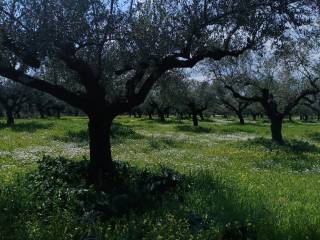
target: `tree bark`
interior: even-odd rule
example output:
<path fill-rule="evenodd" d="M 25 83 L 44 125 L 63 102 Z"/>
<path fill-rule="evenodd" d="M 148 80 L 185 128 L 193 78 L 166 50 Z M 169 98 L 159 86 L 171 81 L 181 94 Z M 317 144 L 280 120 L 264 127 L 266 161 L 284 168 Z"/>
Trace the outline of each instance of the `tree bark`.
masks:
<path fill-rule="evenodd" d="M 239 123 L 242 125 L 246 124 L 245 123 L 242 113 L 238 112 L 237 115 L 239 119 Z"/>
<path fill-rule="evenodd" d="M 194 113 L 192 115 L 193 126 L 197 127 L 198 125 L 198 120 L 197 115 L 198 114 Z"/>
<path fill-rule="evenodd" d="M 282 144 L 284 143 L 282 135 L 282 128 L 283 118 L 281 117 L 274 117 L 270 119 L 271 121 L 271 125 L 272 141 L 273 141 L 278 144 Z"/>
<path fill-rule="evenodd" d="M 6 109 L 7 123 L 8 126 L 13 126 L 14 124 L 14 120 L 13 111 L 10 109 Z"/>
<path fill-rule="evenodd" d="M 115 173 L 114 165 L 112 159 L 111 148 L 111 144 L 110 140 L 111 132 L 112 119 L 109 119 L 105 117 L 99 116 L 89 116 L 89 122 L 88 126 L 89 132 L 90 159 L 89 170 L 89 180 L 94 184 L 97 189 L 103 189 L 103 180 L 106 175 L 107 174 L 111 175 Z"/>
<path fill-rule="evenodd" d="M 152 113 L 149 113 L 148 116 L 149 116 L 149 120 L 152 120 Z"/>
<path fill-rule="evenodd" d="M 161 122 L 165 122 L 165 114 L 163 112 L 159 112 L 158 114 Z"/>
<path fill-rule="evenodd" d="M 257 115 L 256 114 L 252 114 L 252 118 L 254 122 L 255 121 L 257 120 Z"/>
<path fill-rule="evenodd" d="M 38 111 L 40 115 L 40 118 L 42 119 L 46 118 L 45 117 L 44 111 L 40 108 L 39 107 Z"/>

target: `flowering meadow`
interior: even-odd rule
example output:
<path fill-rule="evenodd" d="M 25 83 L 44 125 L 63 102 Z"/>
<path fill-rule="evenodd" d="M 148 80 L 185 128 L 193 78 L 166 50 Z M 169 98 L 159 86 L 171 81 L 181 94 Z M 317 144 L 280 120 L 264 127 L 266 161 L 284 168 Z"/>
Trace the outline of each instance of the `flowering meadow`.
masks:
<path fill-rule="evenodd" d="M 14 127 L 10 128 L 0 124 L 0 239 L 144 239 L 320 239 L 320 125 L 316 122 L 285 122 L 283 131 L 286 144 L 280 146 L 272 143 L 270 139 L 269 123 L 262 120 L 255 122 L 248 121 L 244 126 L 239 125 L 236 120 L 216 117 L 200 122 L 200 127 L 193 127 L 190 120 L 177 121 L 172 117 L 164 123 L 153 120 L 123 116 L 116 119 L 112 131 L 112 149 L 113 157 L 124 170 L 122 182 L 130 184 L 130 198 L 122 192 L 115 197 L 102 192 L 99 196 L 94 195 L 92 189 L 80 179 L 81 166 L 89 156 L 87 133 L 87 119 L 80 117 L 64 117 L 60 119 L 19 119 Z M 159 188 L 155 196 L 149 194 L 160 186 L 169 186 L 167 182 L 163 184 L 161 176 L 170 177 L 175 184 L 172 189 L 163 194 Z M 141 190 L 142 186 L 147 186 L 145 192 L 141 193 L 133 189 Z M 138 199 L 135 203 L 130 200 Z"/>

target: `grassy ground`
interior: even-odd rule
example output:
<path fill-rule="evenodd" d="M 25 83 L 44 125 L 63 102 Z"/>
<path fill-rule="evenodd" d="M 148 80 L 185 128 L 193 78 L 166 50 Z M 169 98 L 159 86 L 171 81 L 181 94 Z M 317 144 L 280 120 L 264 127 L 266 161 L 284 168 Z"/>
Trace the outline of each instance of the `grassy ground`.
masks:
<path fill-rule="evenodd" d="M 80 160 L 88 156 L 88 147 L 86 130 L 87 122 L 86 118 L 71 118 L 39 120 L 18 120 L 16 126 L 10 129 L 0 124 L 0 239 L 320 239 L 320 123 L 284 123 L 284 136 L 287 141 L 286 145 L 279 147 L 270 142 L 269 124 L 264 122 L 251 123 L 241 126 L 235 122 L 217 118 L 210 121 L 200 122 L 200 127 L 194 128 L 188 120 L 178 122 L 173 119 L 164 124 L 154 120 L 120 117 L 115 120 L 119 128 L 114 128 L 113 149 L 114 159 L 121 160 L 139 168 L 159 169 L 159 166 L 165 166 L 175 170 L 182 174 L 185 180 L 177 195 L 169 196 L 152 208 L 138 213 L 134 212 L 118 217 L 95 218 L 88 213 L 79 216 L 68 210 L 53 211 L 45 218 L 39 213 L 35 214 L 30 206 L 32 187 L 27 190 L 23 187 L 25 175 L 36 168 L 36 161 L 44 155 L 63 156 L 69 159 Z"/>

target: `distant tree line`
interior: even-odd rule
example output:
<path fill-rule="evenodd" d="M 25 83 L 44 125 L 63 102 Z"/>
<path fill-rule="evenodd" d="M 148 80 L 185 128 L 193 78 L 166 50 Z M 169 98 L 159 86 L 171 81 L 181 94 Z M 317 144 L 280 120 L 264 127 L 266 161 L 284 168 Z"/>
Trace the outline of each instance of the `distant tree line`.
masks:
<path fill-rule="evenodd" d="M 55 117 L 59 118 L 63 115 L 73 116 L 77 116 L 82 113 L 77 109 L 49 95 L 39 91 L 33 90 L 25 86 L 7 81 L 2 81 L 0 84 L 0 116 L 6 117 L 5 118 L 8 126 L 13 126 L 15 122 L 15 118 L 22 118 L 37 117 L 42 118 L 51 117 Z"/>

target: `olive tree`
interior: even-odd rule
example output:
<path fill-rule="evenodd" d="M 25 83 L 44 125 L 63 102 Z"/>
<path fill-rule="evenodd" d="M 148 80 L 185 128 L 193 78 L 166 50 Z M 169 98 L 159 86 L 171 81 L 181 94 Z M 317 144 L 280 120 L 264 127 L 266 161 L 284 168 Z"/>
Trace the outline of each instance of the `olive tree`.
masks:
<path fill-rule="evenodd" d="M 0 75 L 13 81 L 47 93 L 79 109 L 89 117 L 90 161 L 89 176 L 98 187 L 105 173 L 114 174 L 114 166 L 111 154 L 110 138 L 111 124 L 116 116 L 129 111 L 143 102 L 158 79 L 167 71 L 177 68 L 190 68 L 204 59 L 209 58 L 218 61 L 227 56 L 237 57 L 247 50 L 264 41 L 269 37 L 279 37 L 286 29 L 289 22 L 295 25 L 304 24 L 309 21 L 307 4 L 313 1 L 301 0 L 236 0 L 232 1 L 216 0 L 148 1 L 130 2 L 128 7 L 123 1 L 93 0 L 0 0 Z"/>
<path fill-rule="evenodd" d="M 2 81 L 1 83 L 0 81 L 0 103 L 4 109 L 6 114 L 7 124 L 9 126 L 13 126 L 15 122 L 14 118 L 14 114 L 19 114 L 23 106 L 28 100 L 30 96 L 30 94 L 29 96 L 30 91 L 24 87 L 15 83 L 10 82 L 6 81 Z"/>
<path fill-rule="evenodd" d="M 180 88 L 180 96 L 178 99 L 179 104 L 186 107 L 184 108 L 190 113 L 192 118 L 193 126 L 199 126 L 198 119 L 198 115 L 203 118 L 203 112 L 208 109 L 212 102 L 213 98 L 213 93 L 212 88 L 206 80 L 201 82 L 197 80 L 191 79 L 185 79 L 182 86 Z"/>
<path fill-rule="evenodd" d="M 176 71 L 171 71 L 164 74 L 157 82 L 153 87 L 147 97 L 143 105 L 144 109 L 150 113 L 154 110 L 156 110 L 158 114 L 160 121 L 163 122 L 165 121 L 165 115 L 168 115 L 171 109 L 176 105 L 178 100 L 181 96 L 181 89 L 180 85 L 183 80 L 184 76 L 183 72 L 175 70 Z"/>
<path fill-rule="evenodd" d="M 247 101 L 237 98 L 235 98 L 231 92 L 227 89 L 218 81 L 217 80 L 214 84 L 215 90 L 215 101 L 220 104 L 224 106 L 227 109 L 236 114 L 239 119 L 239 124 L 244 125 L 245 123 L 243 115 L 244 111 L 253 103 L 248 101 Z"/>
<path fill-rule="evenodd" d="M 255 54 L 247 54 L 241 58 L 234 60 L 225 61 L 224 68 L 220 62 L 220 69 L 216 73 L 216 78 L 232 93 L 235 98 L 252 103 L 260 103 L 269 119 L 271 123 L 272 140 L 277 143 L 283 144 L 282 127 L 284 117 L 290 114 L 293 109 L 303 100 L 307 97 L 319 93 L 320 89 L 318 81 L 319 68 L 314 66 L 314 59 L 309 59 L 308 65 L 305 65 L 301 66 L 302 62 L 291 62 L 288 55 L 282 56 L 270 52 L 259 55 Z M 299 54 L 296 51 L 293 58 L 297 58 Z M 301 54 L 305 55 L 306 50 L 302 50 Z"/>

